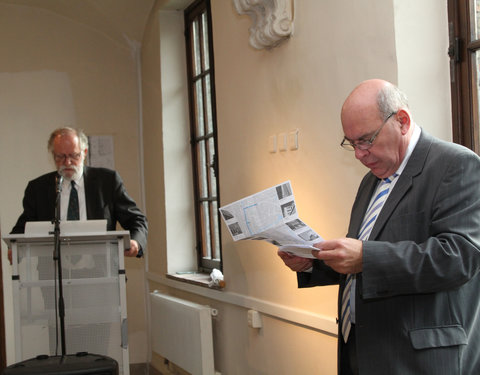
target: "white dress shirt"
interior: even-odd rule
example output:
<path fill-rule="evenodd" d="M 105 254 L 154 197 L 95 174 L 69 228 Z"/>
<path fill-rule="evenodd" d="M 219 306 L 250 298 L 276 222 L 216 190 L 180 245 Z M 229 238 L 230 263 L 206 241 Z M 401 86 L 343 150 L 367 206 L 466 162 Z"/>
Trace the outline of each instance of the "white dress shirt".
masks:
<path fill-rule="evenodd" d="M 71 180 L 64 179 L 62 184 L 62 188 L 60 204 L 60 209 L 61 211 L 60 215 L 61 221 L 67 221 L 67 213 L 70 194 L 71 188 Z M 79 208 L 79 220 L 87 220 L 87 218 L 85 192 L 83 173 L 75 182 L 78 194 Z"/>

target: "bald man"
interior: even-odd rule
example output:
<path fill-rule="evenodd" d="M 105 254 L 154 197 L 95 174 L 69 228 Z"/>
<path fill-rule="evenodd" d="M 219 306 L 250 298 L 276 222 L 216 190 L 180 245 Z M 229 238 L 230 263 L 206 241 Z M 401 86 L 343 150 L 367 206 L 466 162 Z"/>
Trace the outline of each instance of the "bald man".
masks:
<path fill-rule="evenodd" d="M 353 152 L 355 157 L 370 170 L 362 180 L 352 210 L 347 237 L 318 243 L 314 260 L 296 257 L 282 252 L 278 254 L 288 267 L 297 273 L 299 287 L 339 284 L 338 374 L 398 375 L 413 374 L 480 374 L 480 274 L 480 158 L 473 152 L 461 146 L 434 138 L 414 123 L 405 95 L 391 83 L 376 79 L 363 82 L 353 90 L 344 103 L 341 114 L 344 137 L 341 146 Z"/>

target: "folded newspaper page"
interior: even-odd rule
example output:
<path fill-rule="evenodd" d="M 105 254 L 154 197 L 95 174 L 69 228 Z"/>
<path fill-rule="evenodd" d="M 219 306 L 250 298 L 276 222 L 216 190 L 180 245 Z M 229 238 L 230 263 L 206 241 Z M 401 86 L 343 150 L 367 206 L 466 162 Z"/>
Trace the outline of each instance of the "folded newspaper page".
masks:
<path fill-rule="evenodd" d="M 227 205 L 219 209 L 234 241 L 243 240 L 264 240 L 276 246 L 281 250 L 303 257 L 312 258 L 311 250 L 318 250 L 311 245 L 323 239 L 298 217 L 298 213 L 290 180 L 280 184 Z"/>

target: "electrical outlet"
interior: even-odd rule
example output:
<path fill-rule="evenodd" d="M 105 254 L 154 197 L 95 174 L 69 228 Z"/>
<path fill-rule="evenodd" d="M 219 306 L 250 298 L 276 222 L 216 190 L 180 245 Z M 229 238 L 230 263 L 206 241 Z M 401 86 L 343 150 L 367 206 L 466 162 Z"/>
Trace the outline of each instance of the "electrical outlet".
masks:
<path fill-rule="evenodd" d="M 253 328 L 262 328 L 262 323 L 261 316 L 259 312 L 255 310 L 248 310 L 248 315 L 247 313 L 248 319 L 248 325 Z"/>
<path fill-rule="evenodd" d="M 275 135 L 270 135 L 268 141 L 268 149 L 270 153 L 276 153 L 277 151 L 277 136 Z"/>
<path fill-rule="evenodd" d="M 298 129 L 296 129 L 294 130 L 289 132 L 288 137 L 288 146 L 289 150 L 298 150 L 299 146 L 298 141 Z"/>
<path fill-rule="evenodd" d="M 279 151 L 287 151 L 287 134 L 285 133 L 279 133 L 278 136 L 278 143 L 277 141 Z"/>

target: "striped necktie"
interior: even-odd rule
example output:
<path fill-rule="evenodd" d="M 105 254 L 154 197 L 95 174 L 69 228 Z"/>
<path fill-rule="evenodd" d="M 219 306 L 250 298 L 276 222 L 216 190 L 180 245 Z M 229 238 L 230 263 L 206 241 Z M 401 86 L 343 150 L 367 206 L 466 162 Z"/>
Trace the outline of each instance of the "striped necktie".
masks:
<path fill-rule="evenodd" d="M 399 175 L 395 174 L 383 180 L 378 187 L 377 193 L 367 209 L 358 235 L 359 240 L 364 241 L 368 239 L 377 218 L 390 192 L 390 183 Z M 351 319 L 351 310 L 350 303 L 354 274 L 347 274 L 345 286 L 342 296 L 341 317 L 341 331 L 345 342 L 347 342 L 351 327 L 352 322 Z"/>
<path fill-rule="evenodd" d="M 71 188 L 68 207 L 67 214 L 67 220 L 79 220 L 79 207 L 78 194 L 77 190 L 75 186 L 75 183 L 72 179 L 71 184 Z"/>

